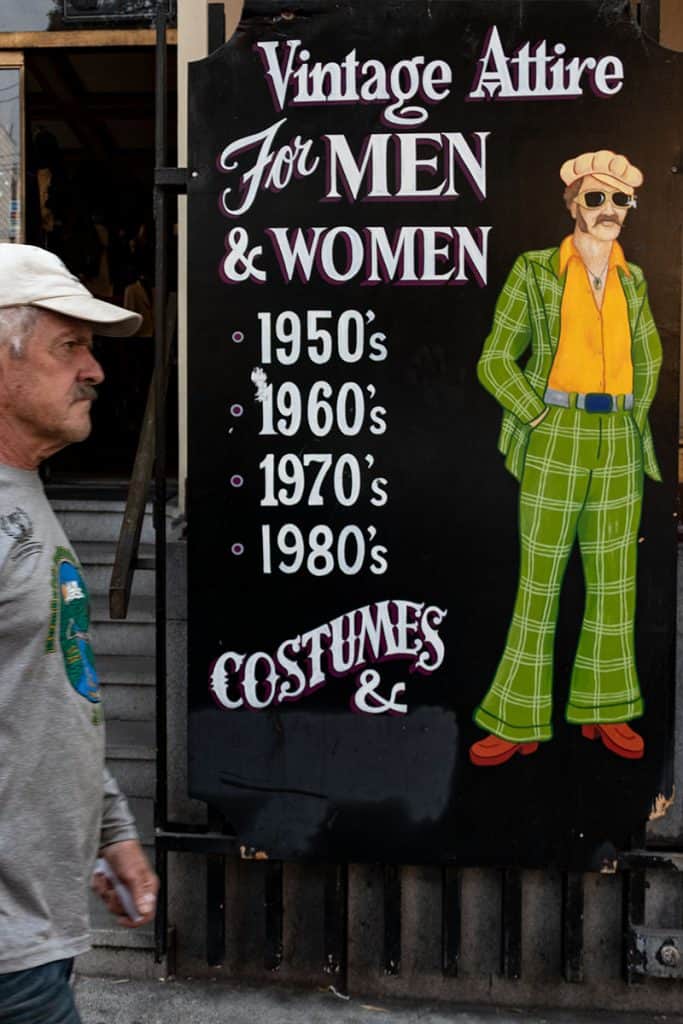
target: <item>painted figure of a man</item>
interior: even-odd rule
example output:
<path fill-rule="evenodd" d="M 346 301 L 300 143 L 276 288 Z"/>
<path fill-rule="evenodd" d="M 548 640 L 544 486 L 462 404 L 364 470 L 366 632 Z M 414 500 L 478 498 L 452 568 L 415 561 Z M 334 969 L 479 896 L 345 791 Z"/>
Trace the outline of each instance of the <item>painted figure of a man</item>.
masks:
<path fill-rule="evenodd" d="M 518 589 L 505 647 L 491 686 L 474 713 L 474 719 L 489 735 L 471 745 L 470 760 L 477 766 L 501 765 L 516 754 L 533 755 L 541 741 L 551 740 L 554 642 L 561 586 L 571 550 L 578 539 L 585 581 L 585 610 L 571 677 L 565 720 L 580 727 L 586 739 L 600 739 L 606 748 L 622 758 L 639 759 L 644 753 L 643 739 L 628 723 L 642 715 L 643 703 L 635 662 L 634 631 L 637 544 L 645 474 L 660 481 L 647 414 L 656 391 L 662 351 L 641 268 L 627 261 L 617 240 L 644 176 L 626 157 L 604 149 L 567 160 L 561 168 L 565 201 L 576 227 L 558 248 L 527 252 L 518 257 L 498 299 L 493 324 L 478 365 L 479 378 L 504 409 L 499 445 L 509 469 L 520 482 L 520 565 Z M 528 361 L 522 370 L 518 360 L 528 352 Z"/>

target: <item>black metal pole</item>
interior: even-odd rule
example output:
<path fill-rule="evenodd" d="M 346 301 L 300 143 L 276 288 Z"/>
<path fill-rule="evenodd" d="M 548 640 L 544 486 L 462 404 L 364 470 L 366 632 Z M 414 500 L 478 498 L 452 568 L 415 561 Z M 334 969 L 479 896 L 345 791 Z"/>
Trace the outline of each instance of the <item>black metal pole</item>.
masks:
<path fill-rule="evenodd" d="M 283 884 L 283 866 L 281 862 L 275 861 L 269 861 L 266 865 L 264 882 L 265 930 L 264 965 L 267 970 L 277 971 L 282 963 L 283 955 L 283 927 L 284 907 Z"/>
<path fill-rule="evenodd" d="M 336 989 L 343 994 L 347 994 L 348 984 L 348 863 L 326 865 L 325 872 L 324 916 L 324 960 L 323 971 L 334 979 Z"/>
<path fill-rule="evenodd" d="M 155 828 L 166 831 L 168 815 L 167 798 L 167 719 L 166 696 L 166 424 L 165 351 L 167 274 L 166 253 L 166 199 L 164 189 L 155 181 L 153 198 L 155 226 L 155 283 L 154 306 L 155 334 L 155 483 L 154 506 L 155 547 L 156 661 L 156 735 L 157 757 L 155 815 Z M 166 0 L 159 0 L 156 18 L 155 121 L 155 168 L 165 167 L 167 147 L 167 58 L 166 37 L 167 17 Z M 156 928 L 156 957 L 159 962 L 166 951 L 167 891 L 167 850 L 157 848 L 157 867 L 161 882 Z"/>
<path fill-rule="evenodd" d="M 580 872 L 565 871 L 563 875 L 562 886 L 562 950 L 563 974 L 566 981 L 570 983 L 581 983 L 584 979 L 584 878 Z"/>
<path fill-rule="evenodd" d="M 392 864 L 385 864 L 383 871 L 384 920 L 383 967 L 384 973 L 389 976 L 399 976 L 401 972 L 402 944 L 402 908 L 401 904 L 402 882 L 400 865 Z"/>
<path fill-rule="evenodd" d="M 517 981 L 521 978 L 522 962 L 522 871 L 517 868 L 507 868 L 502 871 L 502 976 L 507 980 Z"/>
<path fill-rule="evenodd" d="M 456 978 L 458 974 L 461 949 L 461 911 L 462 901 L 461 897 L 462 879 L 460 870 L 453 865 L 443 866 L 442 873 L 442 972 L 445 977 Z"/>

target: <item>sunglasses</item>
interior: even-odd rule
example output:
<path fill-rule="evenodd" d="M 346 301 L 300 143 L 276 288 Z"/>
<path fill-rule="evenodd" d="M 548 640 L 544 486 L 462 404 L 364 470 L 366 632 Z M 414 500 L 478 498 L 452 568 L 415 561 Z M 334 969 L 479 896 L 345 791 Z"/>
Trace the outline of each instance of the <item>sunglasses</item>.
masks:
<path fill-rule="evenodd" d="M 609 199 L 615 207 L 622 208 L 637 208 L 637 198 L 633 195 L 628 194 L 622 191 L 602 190 L 592 190 L 580 193 L 576 197 L 575 201 L 584 208 L 591 209 L 595 209 L 604 205 Z"/>

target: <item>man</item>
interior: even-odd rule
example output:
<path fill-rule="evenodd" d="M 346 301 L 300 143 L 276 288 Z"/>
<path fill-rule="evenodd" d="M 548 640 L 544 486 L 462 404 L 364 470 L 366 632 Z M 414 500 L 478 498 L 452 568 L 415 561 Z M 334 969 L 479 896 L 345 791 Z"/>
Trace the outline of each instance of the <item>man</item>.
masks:
<path fill-rule="evenodd" d="M 552 685 L 555 630 L 562 579 L 575 539 L 579 542 L 585 580 L 585 610 L 572 673 L 565 718 L 619 757 L 638 760 L 644 753 L 643 739 L 626 723 L 643 715 L 643 704 L 635 664 L 634 635 L 637 536 L 641 511 L 644 473 L 660 481 L 647 414 L 655 393 L 662 355 L 641 268 L 626 262 L 617 239 L 644 175 L 625 157 L 603 149 L 565 161 L 560 172 L 575 230 L 558 248 L 524 253 L 515 264 L 497 302 L 492 330 L 484 345 L 478 368 L 479 379 L 505 409 L 499 445 L 509 469 L 520 482 L 520 574 L 516 601 L 504 651 L 490 688 L 474 714 L 474 720 L 490 734 L 470 747 L 470 759 L 476 766 L 502 765 L 516 754 L 529 755 L 552 736 Z M 529 359 L 522 371 L 517 362 L 530 348 Z"/>
<path fill-rule="evenodd" d="M 8 1024 L 78 1024 L 69 981 L 73 957 L 89 948 L 87 888 L 98 851 L 130 891 L 140 917 L 136 923 L 126 916 L 111 883 L 98 876 L 96 887 L 121 924 L 132 927 L 152 920 L 159 884 L 142 850 L 128 806 L 104 765 L 104 740 L 99 685 L 88 636 L 89 618 L 87 591 L 79 563 L 47 502 L 37 471 L 43 459 L 90 434 L 90 409 L 104 373 L 92 353 L 92 333 L 120 336 L 134 333 L 141 318 L 93 297 L 53 254 L 31 246 L 0 244 L 0 655 L 2 666 L 0 677 L 0 1020 Z"/>

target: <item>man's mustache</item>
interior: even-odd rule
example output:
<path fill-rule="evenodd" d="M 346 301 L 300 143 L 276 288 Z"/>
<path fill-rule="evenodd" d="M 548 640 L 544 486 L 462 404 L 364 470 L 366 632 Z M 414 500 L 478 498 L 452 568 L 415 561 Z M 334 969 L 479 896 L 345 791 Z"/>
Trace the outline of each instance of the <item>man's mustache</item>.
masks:
<path fill-rule="evenodd" d="M 618 226 L 620 225 L 619 217 L 612 215 L 604 214 L 606 215 L 601 215 L 597 218 L 595 223 L 598 224 L 604 223 L 607 224 L 614 224 Z"/>
<path fill-rule="evenodd" d="M 75 388 L 75 400 L 86 400 L 95 401 L 98 397 L 98 393 L 94 386 L 87 384 L 78 384 Z"/>

